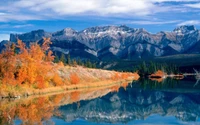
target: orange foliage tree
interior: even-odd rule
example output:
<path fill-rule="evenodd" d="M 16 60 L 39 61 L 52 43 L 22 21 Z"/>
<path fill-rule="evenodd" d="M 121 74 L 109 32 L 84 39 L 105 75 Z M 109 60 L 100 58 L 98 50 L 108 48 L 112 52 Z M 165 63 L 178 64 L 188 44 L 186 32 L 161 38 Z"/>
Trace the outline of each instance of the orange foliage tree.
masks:
<path fill-rule="evenodd" d="M 78 84 L 80 81 L 80 79 L 76 73 L 74 73 L 70 74 L 71 85 L 72 84 Z"/>
<path fill-rule="evenodd" d="M 52 55 L 52 51 L 49 50 L 49 45 L 51 44 L 50 39 L 51 38 L 44 38 L 43 41 L 44 41 L 42 45 L 40 46 L 37 42 L 33 43 L 30 44 L 30 48 L 25 46 L 27 45 L 20 40 L 17 41 L 17 44 L 13 43 L 12 44 L 8 43 L 6 46 L 5 50 L 0 54 L 0 79 L 2 82 L 2 84 L 11 85 L 19 85 L 24 84 L 33 85 L 37 88 L 43 88 L 48 87 L 48 84 L 50 80 L 50 77 L 48 77 L 48 73 L 51 71 L 52 67 L 52 61 L 54 60 L 54 56 Z M 16 52 L 17 49 L 17 54 Z"/>
<path fill-rule="evenodd" d="M 55 74 L 53 78 L 54 79 L 52 79 L 56 86 L 59 86 L 64 84 L 61 77 L 57 74 Z"/>

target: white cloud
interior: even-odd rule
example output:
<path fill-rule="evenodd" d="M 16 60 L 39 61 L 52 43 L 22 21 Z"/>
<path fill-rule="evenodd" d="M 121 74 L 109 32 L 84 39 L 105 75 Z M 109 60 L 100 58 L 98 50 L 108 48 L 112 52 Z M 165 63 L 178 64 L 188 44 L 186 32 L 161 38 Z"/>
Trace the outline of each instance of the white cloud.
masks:
<path fill-rule="evenodd" d="M 5 13 L 2 15 L 0 15 L 1 16 L 0 21 L 0 22 L 4 22 L 12 20 L 22 21 L 23 20 L 40 20 L 43 18 L 41 16 L 33 15 L 23 14 L 9 13 Z"/>
<path fill-rule="evenodd" d="M 131 21 L 128 23 L 133 24 L 146 25 L 158 25 L 167 24 L 171 24 L 180 22 L 180 20 L 176 20 L 172 21 Z"/>
<path fill-rule="evenodd" d="M 47 0 L 36 0 L 32 1 L 28 0 L 30 1 L 26 0 L 20 0 L 16 2 L 15 1 L 13 5 L 16 7 L 31 7 L 36 6 L 40 4 L 48 2 Z"/>
<path fill-rule="evenodd" d="M 150 0 L 148 1 L 157 2 L 196 2 L 200 0 Z"/>
<path fill-rule="evenodd" d="M 16 0 L 18 1 L 13 1 L 3 4 L 0 5 L 0 12 L 2 9 L 2 13 L 0 13 L 1 19 L 0 17 L 0 21 L 19 20 L 19 21 L 24 20 L 37 20 L 53 18 L 65 17 L 69 15 L 71 16 L 84 15 L 107 16 L 128 16 L 132 17 L 137 16 L 141 16 L 151 15 L 157 13 L 162 13 L 172 11 L 180 12 L 179 11 L 184 8 L 179 4 L 180 9 L 177 10 L 177 6 L 175 7 L 169 4 L 158 4 L 156 3 L 169 2 L 181 2 L 181 3 L 193 1 L 199 1 L 197 0 Z"/>
<path fill-rule="evenodd" d="M 188 21 L 182 22 L 176 25 L 179 25 L 177 26 L 188 25 L 200 25 L 200 21 L 198 20 L 190 20 Z"/>
<path fill-rule="evenodd" d="M 9 40 L 10 35 L 8 34 L 0 34 L 0 42 L 3 40 Z"/>
<path fill-rule="evenodd" d="M 200 3 L 195 3 L 197 4 L 185 4 L 184 6 L 193 8 L 197 8 L 200 9 Z"/>
<path fill-rule="evenodd" d="M 35 0 L 33 1 L 21 0 L 13 3 L 13 8 L 25 8 L 34 12 L 41 12 L 41 14 L 47 12 L 53 12 L 59 15 L 65 15 L 82 14 L 86 14 L 91 15 L 89 14 L 106 15 L 118 14 L 137 15 L 146 15 L 158 12 L 162 12 L 163 10 L 167 11 L 171 10 L 169 6 L 161 6 L 157 4 L 154 3 L 159 2 L 159 3 L 164 2 L 172 1 L 176 2 L 181 1 L 181 2 L 190 1 L 197 1 L 195 0 L 72 0 L 50 0 L 52 1 L 46 0 Z"/>
<path fill-rule="evenodd" d="M 7 13 L 1 13 L 0 11 L 0 16 L 2 16 L 6 14 Z"/>
<path fill-rule="evenodd" d="M 12 27 L 14 28 L 18 28 L 31 27 L 35 25 L 30 24 L 25 24 L 23 25 L 16 25 Z"/>
<path fill-rule="evenodd" d="M 25 8 L 29 9 L 33 11 L 45 12 L 46 11 L 51 11 L 61 15 L 66 15 L 87 13 L 98 14 L 102 15 L 109 14 L 122 14 L 131 12 L 136 14 L 140 12 L 142 12 L 142 14 L 146 14 L 150 13 L 150 9 L 151 11 L 155 6 L 153 3 L 146 0 L 134 0 L 136 1 L 130 0 L 78 0 L 74 1 L 70 0 L 50 0 L 52 1 L 46 0 L 35 0 L 33 1 L 21 0 L 17 2 L 15 2 L 12 6 L 15 8 Z"/>

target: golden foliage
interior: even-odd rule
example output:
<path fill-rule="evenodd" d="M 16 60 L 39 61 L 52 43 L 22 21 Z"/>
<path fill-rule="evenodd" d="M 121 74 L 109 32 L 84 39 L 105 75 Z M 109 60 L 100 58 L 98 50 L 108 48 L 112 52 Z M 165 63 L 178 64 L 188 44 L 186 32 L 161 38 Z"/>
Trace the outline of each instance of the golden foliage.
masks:
<path fill-rule="evenodd" d="M 44 88 L 46 87 L 45 82 L 49 80 L 46 76 L 46 74 L 50 71 L 52 66 L 50 66 L 52 61 L 54 58 L 54 56 L 52 56 L 52 52 L 48 50 L 50 42 L 50 39 L 48 39 L 44 38 L 44 42 L 40 48 L 40 45 L 36 43 L 31 43 L 29 48 L 27 48 L 25 43 L 24 43 L 20 40 L 17 41 L 17 45 L 13 44 L 15 43 L 10 44 L 10 43 L 6 45 L 6 49 L 0 54 L 0 79 L 2 82 L 2 84 L 11 85 L 16 85 L 27 84 L 31 85 L 35 84 L 38 88 Z M 16 52 L 17 49 L 17 54 Z"/>
<path fill-rule="evenodd" d="M 55 74 L 52 80 L 53 80 L 54 84 L 57 86 L 63 85 L 63 82 L 61 77 L 57 74 Z"/>

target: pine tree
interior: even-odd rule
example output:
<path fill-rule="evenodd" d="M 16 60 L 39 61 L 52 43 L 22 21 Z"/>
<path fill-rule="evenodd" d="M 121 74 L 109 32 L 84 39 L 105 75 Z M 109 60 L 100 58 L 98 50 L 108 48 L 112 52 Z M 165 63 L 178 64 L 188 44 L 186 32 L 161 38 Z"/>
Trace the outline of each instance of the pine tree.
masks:
<path fill-rule="evenodd" d="M 92 68 L 96 68 L 96 63 L 92 63 Z"/>
<path fill-rule="evenodd" d="M 92 64 L 89 59 L 88 61 L 87 59 L 86 66 L 86 67 L 91 68 L 92 68 Z"/>
<path fill-rule="evenodd" d="M 83 63 L 80 58 L 78 58 L 77 63 L 77 64 L 82 66 L 83 64 Z"/>
<path fill-rule="evenodd" d="M 57 63 L 59 62 L 59 58 L 56 52 L 55 55 L 54 62 Z"/>
<path fill-rule="evenodd" d="M 68 52 L 67 59 L 67 64 L 70 65 L 71 63 L 70 54 Z"/>
<path fill-rule="evenodd" d="M 73 66 L 77 66 L 77 61 L 74 59 L 72 62 Z"/>
<path fill-rule="evenodd" d="M 65 65 L 66 63 L 66 59 L 64 53 L 62 53 L 60 59 L 60 61 L 64 63 Z"/>

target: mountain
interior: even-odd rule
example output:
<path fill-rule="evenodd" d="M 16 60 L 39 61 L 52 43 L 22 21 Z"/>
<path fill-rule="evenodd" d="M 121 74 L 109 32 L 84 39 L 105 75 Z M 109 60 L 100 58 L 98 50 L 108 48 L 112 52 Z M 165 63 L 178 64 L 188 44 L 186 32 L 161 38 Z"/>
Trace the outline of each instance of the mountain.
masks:
<path fill-rule="evenodd" d="M 51 46 L 51 48 L 54 52 L 68 54 L 69 52 L 73 59 L 74 58 L 89 59 L 98 61 L 119 60 L 126 60 L 147 59 L 157 57 L 173 55 L 178 54 L 200 54 L 200 31 L 193 26 L 181 26 L 174 29 L 173 31 L 169 32 L 162 31 L 155 34 L 150 33 L 142 28 L 138 29 L 132 28 L 131 28 L 124 25 L 120 26 L 101 26 L 93 27 L 85 29 L 81 31 L 76 31 L 70 28 L 66 28 L 60 31 L 52 33 L 41 30 L 32 31 L 28 33 L 20 34 L 10 34 L 10 41 L 16 42 L 18 38 L 28 43 L 35 41 L 40 41 L 44 37 L 50 37 L 53 43 Z"/>

